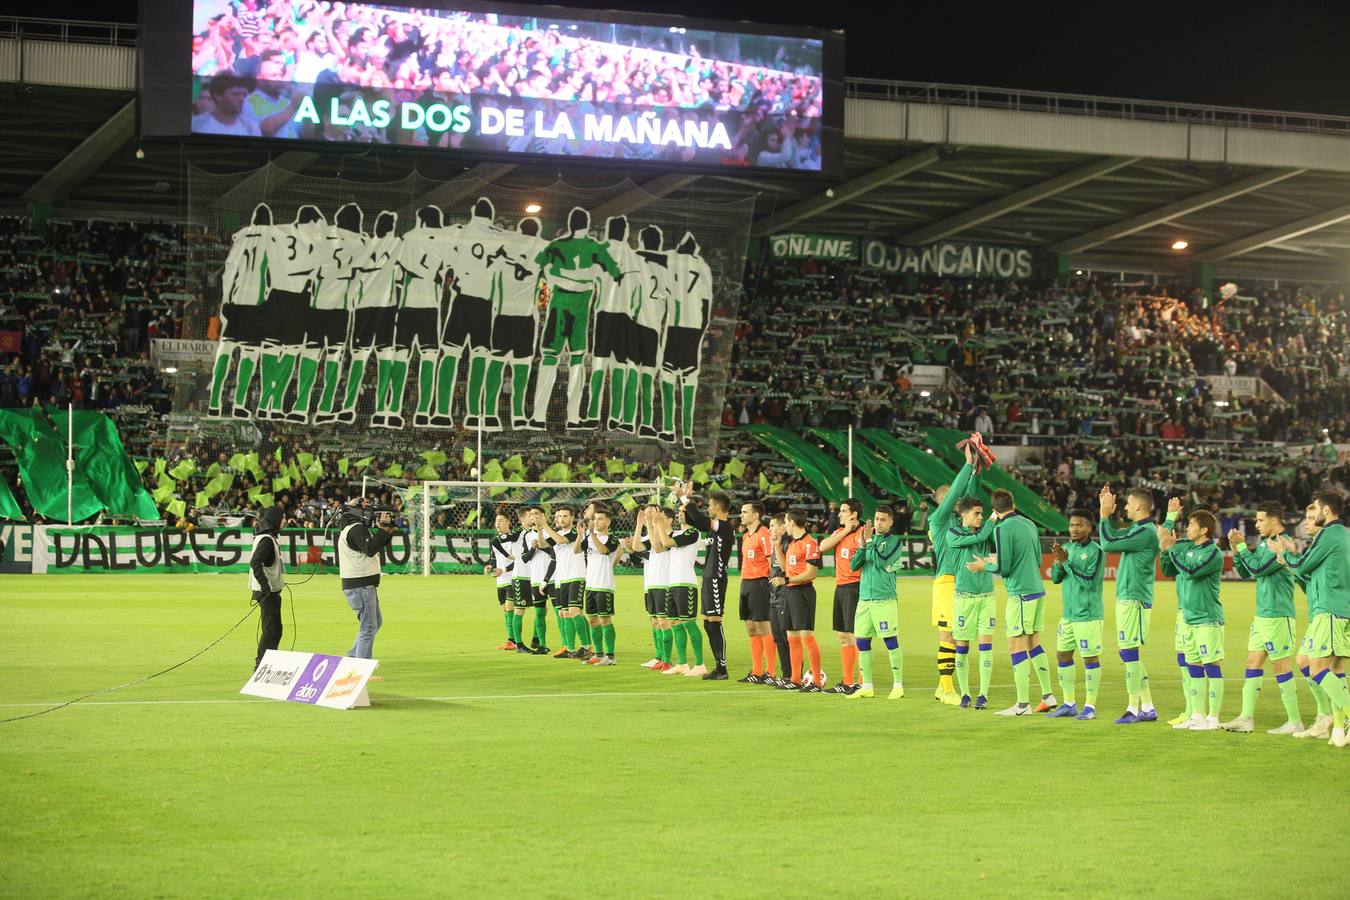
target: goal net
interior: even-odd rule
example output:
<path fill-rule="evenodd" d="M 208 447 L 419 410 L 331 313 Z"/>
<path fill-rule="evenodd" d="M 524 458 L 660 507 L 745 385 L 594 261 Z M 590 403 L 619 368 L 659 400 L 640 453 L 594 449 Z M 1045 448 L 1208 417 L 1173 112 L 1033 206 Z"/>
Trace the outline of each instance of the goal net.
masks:
<path fill-rule="evenodd" d="M 558 509 L 567 506 L 579 521 L 586 504 L 603 501 L 612 515 L 611 533 L 624 537 L 634 532 L 637 510 L 650 503 L 668 501 L 673 485 L 665 486 L 660 482 L 604 482 L 582 483 L 538 482 L 423 481 L 407 501 L 406 512 L 413 554 L 408 572 L 423 574 L 481 574 L 492 559 L 490 542 L 497 533 L 494 523 L 497 513 L 505 513 L 512 529 L 519 528 L 520 513 L 531 507 L 541 507 L 551 524 Z M 625 572 L 622 564 L 616 571 Z"/>

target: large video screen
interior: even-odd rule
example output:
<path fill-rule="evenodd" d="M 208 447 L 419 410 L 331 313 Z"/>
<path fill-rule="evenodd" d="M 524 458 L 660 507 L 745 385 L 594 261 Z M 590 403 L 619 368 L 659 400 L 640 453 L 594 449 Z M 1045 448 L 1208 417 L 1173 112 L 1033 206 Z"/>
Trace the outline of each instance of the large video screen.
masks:
<path fill-rule="evenodd" d="M 143 132 L 277 140 L 394 145 L 495 154 L 535 154 L 663 163 L 831 172 L 840 139 L 842 35 L 827 32 L 755 33 L 748 24 L 722 26 L 682 19 L 566 10 L 460 4 L 453 9 L 299 0 L 182 0 L 191 7 L 190 45 L 178 57 L 190 76 L 190 97 L 169 89 L 185 106 L 175 117 L 147 76 Z M 163 87 L 172 88 L 174 60 L 147 60 Z M 147 53 L 174 51 L 168 35 L 149 35 Z M 148 0 L 147 18 L 167 0 Z"/>

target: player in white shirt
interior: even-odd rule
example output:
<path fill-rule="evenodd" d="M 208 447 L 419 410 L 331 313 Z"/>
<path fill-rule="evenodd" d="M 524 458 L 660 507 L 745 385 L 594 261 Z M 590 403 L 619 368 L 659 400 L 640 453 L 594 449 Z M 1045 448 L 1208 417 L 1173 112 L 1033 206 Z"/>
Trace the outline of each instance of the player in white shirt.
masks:
<path fill-rule="evenodd" d="M 284 399 L 295 372 L 296 362 L 305 343 L 305 332 L 314 285 L 326 251 L 327 224 L 317 207 L 306 205 L 298 209 L 294 223 L 273 226 L 269 231 L 268 268 L 271 288 L 262 311 L 264 334 L 261 351 L 260 392 L 255 415 L 261 419 L 285 419 Z"/>
<path fill-rule="evenodd" d="M 510 518 L 504 511 L 498 510 L 493 523 L 497 533 L 491 538 L 489 545 L 492 561 L 485 566 L 485 574 L 494 576 L 497 601 L 505 616 L 506 640 L 496 649 L 511 651 L 516 649 L 514 638 L 514 598 L 512 586 L 512 573 L 514 566 L 514 543 L 518 538 L 518 534 L 512 532 Z"/>
<path fill-rule="evenodd" d="M 670 623 L 665 617 L 666 584 L 668 580 L 668 552 L 654 549 L 662 518 L 659 507 L 652 505 L 638 511 L 634 534 L 621 542 L 628 553 L 629 559 L 642 564 L 644 577 L 644 601 L 650 621 L 654 650 L 654 657 L 641 665 L 645 668 L 663 671 L 669 667 L 670 635 Z"/>
<path fill-rule="evenodd" d="M 489 358 L 485 385 L 484 418 L 485 430 L 500 426 L 499 408 L 505 370 L 510 367 L 511 421 L 513 430 L 530 429 L 527 391 L 536 348 L 539 325 L 539 266 L 536 259 L 548 243 L 540 235 L 541 225 L 537 218 L 527 217 L 519 221 L 516 233 L 510 235 L 504 246 L 505 253 L 490 260 L 489 264 L 495 275 L 492 292 L 491 354 Z"/>
<path fill-rule="evenodd" d="M 585 556 L 573 549 L 577 536 L 573 512 L 569 507 L 561 506 L 554 509 L 554 522 L 551 526 L 545 518 L 542 523 L 541 545 L 550 549 L 554 556 L 553 601 L 564 646 L 555 654 L 555 658 L 568 658 L 586 660 L 594 655 L 590 648 L 591 638 L 589 626 L 584 615 Z"/>
<path fill-rule="evenodd" d="M 677 674 L 698 677 L 708 674 L 704 661 L 703 636 L 698 620 L 699 609 L 696 564 L 701 539 L 699 530 L 689 525 L 685 518 L 685 511 L 682 505 L 677 513 L 667 513 L 679 526 L 658 536 L 669 557 L 666 616 L 671 622 L 676 664 L 663 674 Z M 694 664 L 692 668 L 687 664 L 686 641 L 692 649 Z"/>
<path fill-rule="evenodd" d="M 447 427 L 453 424 L 452 402 L 461 359 L 467 358 L 468 375 L 465 428 L 478 429 L 483 412 L 486 370 L 492 341 L 493 291 L 498 273 L 493 263 L 506 253 L 514 234 L 494 225 L 495 209 L 486 197 L 474 202 L 468 222 L 451 226 L 445 230 L 450 249 L 447 259 L 447 281 L 452 289 L 449 309 L 439 339 L 439 358 L 437 376 L 437 404 L 434 424 Z M 500 430 L 500 422 L 483 422 L 484 430 Z"/>
<path fill-rule="evenodd" d="M 342 407 L 335 418 L 341 424 L 354 424 L 356 417 L 356 407 L 361 391 L 367 366 L 372 353 L 381 354 L 392 348 L 397 316 L 397 296 L 395 292 L 396 260 L 401 242 L 397 232 L 397 213 L 385 210 L 377 217 L 372 235 L 367 241 L 364 259 L 360 261 L 359 288 L 353 318 L 349 348 L 350 358 Z"/>
<path fill-rule="evenodd" d="M 711 270 L 700 254 L 699 245 L 691 233 L 686 232 L 669 261 L 675 284 L 674 293 L 668 306 L 661 366 L 661 383 L 663 424 L 660 440 L 674 441 L 676 398 L 678 392 L 682 441 L 685 449 L 693 449 L 694 408 L 701 365 L 702 342 L 710 322 L 713 295 Z"/>
<path fill-rule="evenodd" d="M 523 623 L 524 611 L 534 605 L 533 588 L 530 573 L 530 565 L 537 548 L 538 534 L 534 526 L 534 509 L 526 507 L 519 511 L 519 528 L 513 548 L 513 572 L 514 638 L 519 653 L 533 653 L 530 644 L 523 640 Z"/>
<path fill-rule="evenodd" d="M 533 638 L 530 646 L 538 654 L 548 653 L 547 640 L 547 616 L 550 597 L 556 596 L 554 589 L 555 556 L 554 551 L 545 539 L 544 527 L 548 521 L 542 509 L 534 506 L 532 518 L 536 542 L 536 549 L 530 562 L 530 576 L 534 613 Z"/>
<path fill-rule="evenodd" d="M 363 214 L 357 203 L 347 203 L 336 211 L 333 222 L 326 230 L 319 267 L 315 273 L 305 330 L 304 344 L 299 357 L 299 372 L 295 397 L 286 418 L 289 422 L 304 423 L 309 421 L 312 397 L 322 363 L 325 384 L 319 408 L 331 410 L 340 373 L 340 364 L 348 342 L 351 311 L 359 291 L 355 262 L 364 256 L 366 239 L 362 232 Z"/>
<path fill-rule="evenodd" d="M 255 207 L 249 225 L 234 234 L 224 266 L 221 284 L 222 299 L 220 311 L 221 327 L 214 365 L 207 416 L 219 416 L 223 414 L 222 399 L 237 349 L 239 354 L 235 380 L 234 416 L 251 419 L 251 412 L 245 404 L 257 363 L 263 336 L 261 310 L 269 291 L 268 254 L 273 217 L 269 206 L 260 203 Z"/>
<path fill-rule="evenodd" d="M 611 518 L 608 506 L 594 502 L 589 520 L 579 531 L 573 549 L 585 553 L 586 565 L 585 611 L 592 619 L 592 631 L 597 655 L 588 660 L 589 665 L 615 666 L 615 629 L 613 623 L 615 608 L 615 586 L 613 570 L 620 541 L 610 534 Z"/>

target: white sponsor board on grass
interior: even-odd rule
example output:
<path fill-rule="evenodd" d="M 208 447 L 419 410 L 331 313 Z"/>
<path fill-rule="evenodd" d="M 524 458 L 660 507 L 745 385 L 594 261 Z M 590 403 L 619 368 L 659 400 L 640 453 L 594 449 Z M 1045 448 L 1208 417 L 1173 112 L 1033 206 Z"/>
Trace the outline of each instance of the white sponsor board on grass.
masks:
<path fill-rule="evenodd" d="M 379 661 L 305 652 L 269 650 L 239 693 L 271 699 L 344 709 L 370 706 L 366 687 L 377 666 Z"/>

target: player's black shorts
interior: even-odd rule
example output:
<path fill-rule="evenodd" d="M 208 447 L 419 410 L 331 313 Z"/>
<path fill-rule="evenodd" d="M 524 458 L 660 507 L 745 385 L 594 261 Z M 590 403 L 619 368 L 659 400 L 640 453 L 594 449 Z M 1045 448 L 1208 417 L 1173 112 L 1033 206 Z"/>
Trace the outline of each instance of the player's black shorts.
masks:
<path fill-rule="evenodd" d="M 644 597 L 646 606 L 646 610 L 649 615 L 655 617 L 664 617 L 666 614 L 667 592 L 667 588 L 652 588 L 646 590 Z"/>
<path fill-rule="evenodd" d="M 783 589 L 788 631 L 811 631 L 815 630 L 816 608 L 816 594 L 814 584 L 790 585 Z"/>
<path fill-rule="evenodd" d="M 257 345 L 261 343 L 264 335 L 261 316 L 262 306 L 227 303 L 222 306 L 221 312 L 222 326 L 220 339 L 248 345 Z"/>
<path fill-rule="evenodd" d="M 659 335 L 656 330 L 638 324 L 634 322 L 631 326 L 631 337 L 629 353 L 629 361 L 635 365 L 651 367 L 656 367 L 659 351 Z"/>
<path fill-rule="evenodd" d="M 621 363 L 629 363 L 628 346 L 628 339 L 631 322 L 629 317 L 620 313 L 605 311 L 597 311 L 595 319 L 592 353 L 596 360 L 613 359 Z"/>
<path fill-rule="evenodd" d="M 614 592 L 610 590 L 595 590 L 587 589 L 585 593 L 585 614 L 591 616 L 610 617 L 615 614 L 615 607 Z"/>
<path fill-rule="evenodd" d="M 676 327 L 666 329 L 666 338 L 662 366 L 663 370 L 685 373 L 690 373 L 698 370 L 700 363 L 700 349 L 704 331 L 701 329 Z"/>
<path fill-rule="evenodd" d="M 514 605 L 518 608 L 526 608 L 533 605 L 533 594 L 531 582 L 527 579 L 513 579 L 512 583 L 513 599 Z"/>
<path fill-rule="evenodd" d="M 492 305 L 489 300 L 460 294 L 452 302 L 442 341 L 443 345 L 455 347 L 472 347 L 487 349 L 491 348 L 492 316 Z"/>
<path fill-rule="evenodd" d="M 720 616 L 724 615 L 726 604 L 727 580 L 725 575 L 718 576 L 705 574 L 702 580 L 703 601 L 702 606 L 702 614 L 706 616 Z"/>
<path fill-rule="evenodd" d="M 512 585 L 510 583 L 497 586 L 497 599 L 499 604 L 504 604 L 508 602 L 514 602 L 514 593 Z"/>
<path fill-rule="evenodd" d="M 768 578 L 743 579 L 740 583 L 740 620 L 745 621 L 768 621 L 770 605 L 770 587 Z"/>
<path fill-rule="evenodd" d="M 260 323 L 265 342 L 289 346 L 305 344 L 306 328 L 311 319 L 311 311 L 308 294 L 274 289 L 268 293 L 265 303 L 260 308 Z"/>
<path fill-rule="evenodd" d="M 558 608 L 572 608 L 581 609 L 583 605 L 584 581 L 578 580 L 573 580 L 560 583 L 557 587 L 557 600 L 555 604 Z"/>
<path fill-rule="evenodd" d="M 400 348 L 410 348 L 416 345 L 424 352 L 438 350 L 439 310 L 435 308 L 403 308 L 398 311 L 394 344 Z"/>
<path fill-rule="evenodd" d="M 388 347 L 393 346 L 396 320 L 398 311 L 396 307 L 371 307 L 369 308 L 358 308 L 354 311 L 353 318 L 352 347 L 359 349 Z"/>
<path fill-rule="evenodd" d="M 560 593 L 555 584 L 550 583 L 537 590 L 542 591 L 544 597 L 551 601 L 554 609 L 562 609 L 566 607 L 565 600 L 560 597 Z"/>
<path fill-rule="evenodd" d="M 491 326 L 491 348 L 494 353 L 520 360 L 529 360 L 534 356 L 535 350 L 536 322 L 532 316 L 506 316 L 495 317 Z"/>
<path fill-rule="evenodd" d="M 668 586 L 666 594 L 665 617 L 673 619 L 692 619 L 698 616 L 698 588 L 686 585 Z"/>
<path fill-rule="evenodd" d="M 855 582 L 846 584 L 836 584 L 833 607 L 833 627 L 836 632 L 852 632 L 860 594 L 860 582 Z"/>

